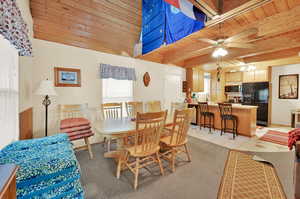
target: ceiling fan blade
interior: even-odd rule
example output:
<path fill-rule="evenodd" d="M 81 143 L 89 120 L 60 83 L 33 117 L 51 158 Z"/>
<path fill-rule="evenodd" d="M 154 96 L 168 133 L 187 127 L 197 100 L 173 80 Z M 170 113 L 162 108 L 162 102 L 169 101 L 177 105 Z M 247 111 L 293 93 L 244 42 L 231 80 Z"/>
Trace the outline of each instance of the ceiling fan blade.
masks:
<path fill-rule="evenodd" d="M 210 47 L 203 48 L 189 53 L 184 56 L 183 55 L 184 59 L 197 56 L 204 54 L 205 54 L 205 50 L 208 54 L 209 52 L 209 50 L 215 48 L 215 46 L 208 46 Z"/>
<path fill-rule="evenodd" d="M 228 43 L 226 43 L 225 46 L 231 48 L 255 48 L 256 46 L 257 45 L 246 43 L 232 42 Z"/>
<path fill-rule="evenodd" d="M 207 43 L 214 45 L 217 45 L 218 43 L 218 42 L 210 39 L 204 38 L 200 38 L 197 40 Z"/>
<path fill-rule="evenodd" d="M 242 39 L 246 38 L 251 35 L 257 34 L 258 30 L 257 28 L 253 28 L 249 29 L 238 34 L 228 38 L 223 42 L 226 43 L 242 40 L 240 39 Z"/>

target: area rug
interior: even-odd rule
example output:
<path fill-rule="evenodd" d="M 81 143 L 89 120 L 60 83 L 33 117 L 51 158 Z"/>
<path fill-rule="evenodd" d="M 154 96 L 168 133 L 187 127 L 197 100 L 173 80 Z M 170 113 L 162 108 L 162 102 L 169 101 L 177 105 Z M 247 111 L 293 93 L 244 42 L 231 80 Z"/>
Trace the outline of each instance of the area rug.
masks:
<path fill-rule="evenodd" d="M 286 146 L 288 146 L 288 133 L 281 132 L 277 131 L 270 130 L 260 138 L 258 139 L 261 140 L 269 142 L 278 144 Z"/>
<path fill-rule="evenodd" d="M 219 189 L 218 195 L 218 199 L 251 199 L 255 198 L 274 199 L 286 199 L 286 197 L 276 173 L 275 169 L 270 164 L 256 161 L 252 159 L 252 155 L 232 150 L 228 154 L 228 158 L 225 166 L 224 173 Z"/>

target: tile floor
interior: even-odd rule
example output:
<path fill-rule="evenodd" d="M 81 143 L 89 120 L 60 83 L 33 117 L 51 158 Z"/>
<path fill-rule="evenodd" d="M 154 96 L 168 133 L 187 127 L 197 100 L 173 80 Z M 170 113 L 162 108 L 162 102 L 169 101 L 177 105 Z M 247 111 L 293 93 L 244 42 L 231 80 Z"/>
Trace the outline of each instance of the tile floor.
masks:
<path fill-rule="evenodd" d="M 232 149 L 240 150 L 244 151 L 265 152 L 280 152 L 289 151 L 288 147 L 281 145 L 273 143 L 262 141 L 258 139 L 265 134 L 268 130 L 274 130 L 288 133 L 287 132 L 291 130 L 291 128 L 285 127 L 265 127 L 261 129 L 257 129 L 256 136 L 255 136 L 251 138 L 243 136 L 237 136 L 234 141 L 231 133 L 227 133 L 220 136 L 220 131 L 218 130 L 212 131 L 212 133 L 209 133 L 209 130 L 206 128 L 199 129 L 199 126 L 191 125 L 191 127 L 189 131 L 189 135 L 196 138 L 200 139 Z"/>

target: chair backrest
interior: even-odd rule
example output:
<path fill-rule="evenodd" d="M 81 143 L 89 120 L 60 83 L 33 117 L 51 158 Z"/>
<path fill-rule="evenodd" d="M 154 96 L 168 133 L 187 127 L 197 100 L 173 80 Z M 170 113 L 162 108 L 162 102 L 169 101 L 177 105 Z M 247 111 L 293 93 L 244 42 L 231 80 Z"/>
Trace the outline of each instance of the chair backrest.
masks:
<path fill-rule="evenodd" d="M 190 108 L 182 110 L 175 110 L 175 112 L 172 127 L 171 135 L 171 139 L 170 141 L 171 145 L 176 146 L 184 144 L 185 141 L 187 137 L 188 132 L 192 118 L 193 114 L 193 110 Z"/>
<path fill-rule="evenodd" d="M 138 112 L 141 113 L 143 113 L 143 102 L 126 102 L 125 105 L 126 103 L 126 108 L 127 116 L 130 117 L 134 118 Z"/>
<path fill-rule="evenodd" d="M 161 106 L 161 102 L 159 101 L 149 101 L 151 102 L 147 102 L 147 111 L 150 112 L 160 112 L 162 110 Z"/>
<path fill-rule="evenodd" d="M 228 103 L 219 103 L 218 106 L 219 104 L 219 108 L 221 116 L 228 115 L 232 115 L 232 104 Z"/>
<path fill-rule="evenodd" d="M 172 102 L 171 105 L 171 114 L 174 115 L 176 109 L 177 110 L 182 110 L 187 108 L 188 106 L 188 104 L 186 103 Z"/>
<path fill-rule="evenodd" d="M 209 111 L 209 107 L 207 102 L 198 102 L 200 113 L 210 112 Z"/>
<path fill-rule="evenodd" d="M 134 152 L 139 154 L 140 155 L 145 156 L 149 155 L 158 149 L 160 140 L 161 133 L 164 127 L 166 118 L 167 111 L 161 111 L 163 112 L 143 113 L 137 113 L 136 128 L 136 132 L 133 137 L 134 137 L 134 143 L 133 148 L 134 146 Z"/>
<path fill-rule="evenodd" d="M 84 117 L 84 109 L 86 109 L 88 105 L 89 104 L 70 104 L 66 105 L 59 105 L 59 109 L 60 117 L 61 120 L 69 118 L 77 118 Z"/>
<path fill-rule="evenodd" d="M 103 117 L 105 119 L 119 119 L 123 117 L 122 103 L 106 103 L 101 105 Z"/>
<path fill-rule="evenodd" d="M 293 113 L 295 113 L 294 121 L 295 125 L 295 128 L 300 128 L 300 110 L 297 110 Z"/>

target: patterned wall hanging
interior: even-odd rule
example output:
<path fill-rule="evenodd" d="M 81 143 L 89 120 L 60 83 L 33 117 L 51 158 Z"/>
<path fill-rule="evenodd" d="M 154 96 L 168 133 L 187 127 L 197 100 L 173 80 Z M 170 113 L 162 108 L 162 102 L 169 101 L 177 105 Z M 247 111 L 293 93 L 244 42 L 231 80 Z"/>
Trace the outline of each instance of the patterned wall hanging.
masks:
<path fill-rule="evenodd" d="M 21 12 L 17 6 L 16 0 L 0 0 L 0 34 L 4 36 L 4 38 L 8 40 L 19 51 L 19 55 L 22 56 L 31 56 L 32 54 L 32 45 L 30 39 L 29 41 L 28 30 L 27 25 L 22 17 Z"/>

